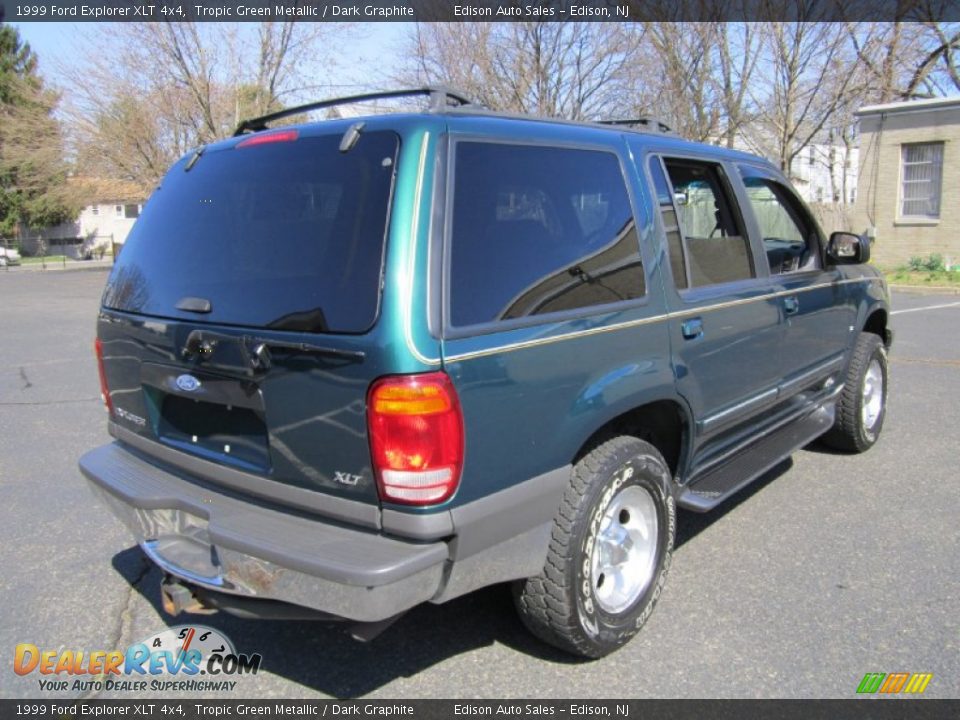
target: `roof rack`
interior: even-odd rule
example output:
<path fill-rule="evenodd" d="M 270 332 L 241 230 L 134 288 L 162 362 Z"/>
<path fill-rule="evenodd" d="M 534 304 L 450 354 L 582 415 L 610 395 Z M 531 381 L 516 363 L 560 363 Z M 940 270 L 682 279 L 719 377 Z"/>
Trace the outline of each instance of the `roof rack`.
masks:
<path fill-rule="evenodd" d="M 672 128 L 656 118 L 643 117 L 632 119 L 615 119 L 601 120 L 597 121 L 599 124 L 606 125 L 636 127 L 641 127 L 664 133 L 673 133 Z"/>
<path fill-rule="evenodd" d="M 439 112 L 449 107 L 474 104 L 464 93 L 441 86 L 426 86 L 426 87 L 385 91 L 328 99 L 288 108 L 255 118 L 244 120 L 237 127 L 234 133 L 235 136 L 267 129 L 267 124 L 281 118 L 305 112 L 339 105 L 376 100 L 418 96 L 430 96 L 430 111 Z"/>

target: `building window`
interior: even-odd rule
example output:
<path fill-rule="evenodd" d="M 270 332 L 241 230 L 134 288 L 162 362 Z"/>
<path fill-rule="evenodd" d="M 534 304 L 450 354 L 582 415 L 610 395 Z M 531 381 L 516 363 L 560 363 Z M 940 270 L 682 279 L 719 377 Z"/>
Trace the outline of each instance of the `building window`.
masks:
<path fill-rule="evenodd" d="M 856 202 L 856 188 L 851 188 L 850 191 L 850 198 L 849 202 L 852 204 Z"/>
<path fill-rule="evenodd" d="M 99 215 L 99 207 L 98 205 L 95 205 L 91 206 L 91 213 L 94 217 Z"/>
<path fill-rule="evenodd" d="M 900 217 L 940 218 L 940 206 L 943 148 L 943 142 L 936 143 L 902 144 Z"/>
<path fill-rule="evenodd" d="M 812 145 L 809 149 L 809 156 L 808 161 L 810 166 L 815 166 L 816 154 L 815 148 Z"/>
<path fill-rule="evenodd" d="M 122 218 L 124 214 L 123 205 L 115 205 L 115 216 L 118 218 Z"/>
<path fill-rule="evenodd" d="M 139 216 L 140 208 L 139 204 L 129 204 L 124 206 L 124 217 L 128 219 L 134 219 Z"/>

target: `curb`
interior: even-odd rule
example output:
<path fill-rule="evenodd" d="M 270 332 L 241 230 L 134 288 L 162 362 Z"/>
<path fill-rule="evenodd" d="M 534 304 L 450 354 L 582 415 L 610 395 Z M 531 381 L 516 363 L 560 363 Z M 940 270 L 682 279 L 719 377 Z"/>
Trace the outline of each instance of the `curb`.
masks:
<path fill-rule="evenodd" d="M 889 289 L 893 291 L 923 295 L 940 295 L 945 294 L 952 295 L 956 295 L 960 294 L 960 287 L 952 286 L 928 286 L 898 285 L 890 284 Z"/>
<path fill-rule="evenodd" d="M 9 268 L 0 268 L 0 276 L 7 273 L 27 273 L 76 272 L 83 272 L 109 270 L 113 267 L 112 262 L 102 263 L 95 261 L 91 261 L 80 264 L 69 264 L 65 266 L 58 263 L 51 263 L 45 268 L 40 264 L 35 264 L 15 266 Z"/>

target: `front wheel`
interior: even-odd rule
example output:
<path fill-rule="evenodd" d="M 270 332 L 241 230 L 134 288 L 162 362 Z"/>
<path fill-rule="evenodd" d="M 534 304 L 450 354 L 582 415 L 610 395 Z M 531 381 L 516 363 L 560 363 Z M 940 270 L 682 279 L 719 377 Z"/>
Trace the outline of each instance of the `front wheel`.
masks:
<path fill-rule="evenodd" d="M 837 449 L 858 453 L 866 451 L 874 445 L 879 437 L 885 417 L 887 392 L 888 364 L 886 349 L 878 336 L 871 333 L 861 333 L 858 337 L 852 354 L 843 389 L 837 404 L 835 425 L 822 437 L 825 444 Z"/>
<path fill-rule="evenodd" d="M 517 585 L 516 602 L 522 621 L 538 638 L 573 654 L 596 659 L 618 649 L 637 633 L 650 615 L 661 592 L 669 567 L 676 525 L 674 499 L 669 493 L 671 471 L 655 447 L 632 436 L 619 436 L 599 445 L 577 463 L 554 523 L 546 564 L 541 574 Z"/>

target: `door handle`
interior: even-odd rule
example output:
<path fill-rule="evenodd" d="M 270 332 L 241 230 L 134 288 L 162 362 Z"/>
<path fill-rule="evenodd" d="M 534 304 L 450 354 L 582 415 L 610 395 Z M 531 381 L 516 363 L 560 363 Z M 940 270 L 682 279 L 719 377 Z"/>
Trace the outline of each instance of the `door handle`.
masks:
<path fill-rule="evenodd" d="M 684 338 L 690 340 L 702 337 L 703 333 L 703 323 L 701 318 L 697 317 L 686 320 L 681 325 L 681 331 Z"/>
<path fill-rule="evenodd" d="M 789 296 L 784 298 L 784 305 L 785 311 L 787 315 L 792 315 L 796 314 L 799 310 L 799 299 L 795 296 Z"/>

